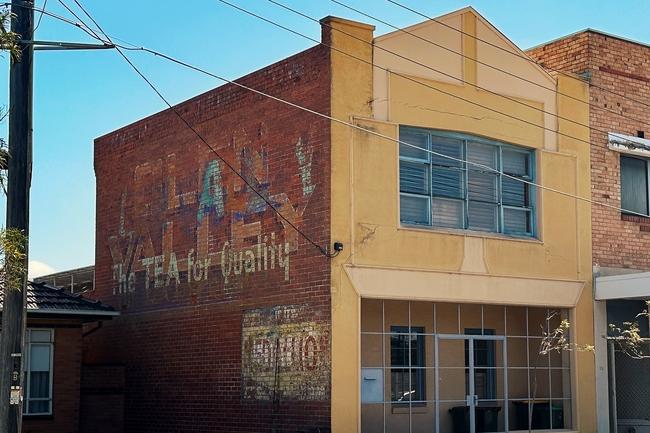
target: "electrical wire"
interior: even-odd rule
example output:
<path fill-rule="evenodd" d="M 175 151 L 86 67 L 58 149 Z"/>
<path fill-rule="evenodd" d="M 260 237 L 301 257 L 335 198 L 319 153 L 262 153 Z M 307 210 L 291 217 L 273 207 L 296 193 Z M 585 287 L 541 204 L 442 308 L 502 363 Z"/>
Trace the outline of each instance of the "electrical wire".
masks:
<path fill-rule="evenodd" d="M 96 36 L 88 30 L 87 26 L 78 22 L 73 21 L 67 18 L 57 14 L 51 12 L 46 10 L 46 9 L 27 6 L 23 4 L 18 4 L 18 8 L 19 7 L 27 8 L 33 10 L 42 14 L 61 21 L 70 25 L 72 25 L 80 29 L 93 38 L 98 40 L 106 44 L 106 41 Z M 2 3 L 1 6 L 7 6 L 11 5 L 11 3 Z"/>
<path fill-rule="evenodd" d="M 222 3 L 242 12 L 286 31 L 297 35 L 311 41 L 329 48 L 335 51 L 378 69 L 388 72 L 426 88 L 476 106 L 511 119 L 517 120 L 528 125 L 590 145 L 592 143 L 587 139 L 582 139 L 560 131 L 557 131 L 553 129 L 491 107 L 445 90 L 443 90 L 411 77 L 378 65 L 372 61 L 362 58 L 338 48 L 324 43 L 300 32 L 234 4 L 226 0 L 216 0 Z M 621 140 L 631 145 L 636 144 L 632 141 L 621 137 Z M 582 126 L 591 130 L 598 130 L 583 124 Z M 607 131 L 599 131 L 607 134 Z"/>
<path fill-rule="evenodd" d="M 77 5 L 111 44 L 115 45 L 116 49 L 121 56 L 130 66 L 148 85 L 168 107 L 197 137 L 202 142 L 236 175 L 257 195 L 283 220 L 299 234 L 320 251 L 325 257 L 330 258 L 336 257 L 338 252 L 332 254 L 327 251 L 327 248 L 323 247 L 314 241 L 281 213 L 273 203 L 253 186 L 246 177 L 239 172 L 212 146 L 206 140 L 180 113 L 164 96 L 157 88 L 126 55 L 122 50 L 124 47 L 113 43 L 112 39 L 108 35 L 97 22 L 81 4 L 78 0 L 73 0 Z"/>
<path fill-rule="evenodd" d="M 536 107 L 510 96 L 499 93 L 450 74 L 391 50 L 363 39 L 353 34 L 321 22 L 317 19 L 279 2 L 275 0 L 266 0 L 269 2 L 293 13 L 317 23 L 321 25 L 343 34 L 377 49 L 381 50 L 397 57 L 462 83 L 515 103 L 542 113 L 586 128 L 591 129 L 590 125 L 547 111 L 542 108 Z"/>
<path fill-rule="evenodd" d="M 180 65 L 212 77 L 224 82 L 230 84 L 284 104 L 346 126 L 365 133 L 381 138 L 440 157 L 454 161 L 470 165 L 538 188 L 592 204 L 607 207 L 625 213 L 646 217 L 649 216 L 643 214 L 605 203 L 600 202 L 584 197 L 579 196 L 549 187 L 508 174 L 483 164 L 478 163 L 460 158 L 453 157 L 442 153 L 422 148 L 412 144 L 377 132 L 363 127 L 325 114 L 277 97 L 226 78 L 154 50 L 142 47 L 133 50 L 146 52 Z"/>
<path fill-rule="evenodd" d="M 439 44 L 432 40 L 421 36 L 404 28 L 401 28 L 368 13 L 337 0 L 329 0 L 332 2 L 356 13 L 376 21 L 392 28 L 402 33 L 407 34 L 431 45 L 455 54 L 463 58 L 470 60 L 504 74 L 538 87 L 568 98 L 590 107 L 609 112 L 616 115 L 645 125 L 650 127 L 650 121 L 627 115 L 618 111 L 605 106 L 596 105 L 590 102 L 566 93 L 564 93 L 554 88 L 546 86 L 535 81 L 521 76 L 478 59 L 467 55 L 441 44 Z M 535 65 L 542 67 L 535 62 Z"/>
<path fill-rule="evenodd" d="M 478 163 L 460 158 L 453 157 L 436 151 L 425 149 L 407 142 L 391 137 L 363 127 L 316 111 L 272 95 L 237 82 L 172 57 L 161 52 L 144 47 L 136 48 L 130 48 L 122 47 L 120 48 L 146 52 L 190 69 L 251 92 L 312 114 L 331 121 L 374 136 L 408 147 L 440 157 L 473 166 L 541 189 L 595 205 L 602 206 L 622 212 L 639 216 L 648 217 L 646 215 L 605 203 L 600 202 L 584 197 L 579 196 L 539 184 L 538 183 L 510 175 L 494 168 Z"/>
<path fill-rule="evenodd" d="M 478 163 L 455 157 L 431 150 L 422 148 L 407 142 L 389 136 L 353 123 L 348 122 L 308 108 L 292 102 L 272 95 L 198 67 L 158 51 L 144 47 L 134 48 L 117 45 L 120 49 L 145 52 L 192 70 L 199 72 L 223 82 L 276 101 L 286 105 L 362 132 L 408 147 L 450 160 L 477 167 L 529 185 L 547 191 L 590 204 L 604 207 L 628 214 L 647 217 L 647 215 L 584 197 L 569 193 L 531 181 L 510 175 L 494 168 Z M 149 82 L 138 69 L 134 68 L 142 78 Z M 151 84 L 149 85 L 156 93 L 160 92 Z M 122 53 L 128 63 L 132 64 L 126 56 Z M 102 30 L 103 34 L 107 36 Z"/>
<path fill-rule="evenodd" d="M 404 29 L 401 29 L 389 23 L 336 0 L 330 0 L 333 2 L 384 24 L 392 27 L 402 32 L 409 34 L 422 40 L 471 60 L 475 61 L 479 63 L 529 83 L 570 98 L 584 104 L 592 106 L 591 103 L 567 94 L 560 92 L 525 78 L 465 55 L 456 51 L 415 34 Z M 602 130 L 544 110 L 515 99 L 467 82 L 459 78 L 436 69 L 384 48 L 376 46 L 378 48 L 409 61 L 449 77 L 493 94 L 502 97 L 529 108 L 536 110 L 554 117 L 574 123 L 580 126 L 606 134 L 609 132 Z M 43 9 L 31 8 L 41 12 L 80 28 L 95 39 L 107 44 L 107 41 L 100 37 L 95 31 L 80 20 L 79 16 L 64 3 L 60 0 L 58 0 L 71 14 L 81 21 L 81 24 L 64 18 L 60 16 L 50 13 Z M 593 105 L 595 108 L 601 109 L 631 120 L 648 125 L 650 125 L 650 123 L 644 120 L 628 116 L 606 107 L 602 107 Z M 318 22 L 319 21 L 287 6 L 272 0 L 266 0 L 310 20 Z M 107 35 L 114 39 L 136 48 L 136 45 L 127 41 L 111 35 Z M 349 33 L 333 28 L 336 30 L 366 43 L 369 43 Z M 561 133 L 559 134 L 585 142 L 587 141 Z M 318 43 L 315 39 L 299 34 L 301 36 Z M 620 138 L 630 144 L 635 144 L 628 139 Z M 548 128 L 543 128 L 552 132 L 556 132 Z M 404 78 L 408 78 L 400 74 L 396 74 Z M 510 116 L 517 120 L 525 120 Z M 541 125 L 533 124 L 537 127 L 541 127 Z M 527 57 L 527 60 L 531 61 L 533 60 Z M 372 65 L 381 69 L 378 65 Z M 419 84 L 424 85 L 424 83 L 416 82 Z M 440 24 L 448 25 L 445 22 Z M 228 5 L 235 7 L 233 4 Z M 511 52 L 510 51 L 503 49 L 507 52 Z M 525 121 L 530 124 L 534 123 Z M 2 5 L 7 5 L 7 2 Z M 427 85 L 425 87 L 432 87 Z M 533 61 L 534 64 L 538 64 Z"/>
<path fill-rule="evenodd" d="M 498 45 L 485 40 L 473 35 L 467 33 L 462 30 L 441 21 L 400 3 L 394 0 L 386 0 L 389 2 L 399 7 L 409 11 L 426 19 L 437 23 L 476 40 L 510 54 L 514 56 L 519 57 L 538 66 L 541 66 L 535 60 L 529 57 L 506 49 Z M 630 97 L 626 95 L 613 91 L 601 86 L 594 84 L 587 80 L 583 79 L 581 80 L 587 82 L 590 86 L 611 94 L 621 97 L 627 100 L 632 101 L 650 108 L 650 104 L 644 101 Z M 565 72 L 551 67 L 545 66 L 544 68 L 554 72 L 560 73 L 564 75 L 569 75 Z"/>
<path fill-rule="evenodd" d="M 86 28 L 91 34 L 92 32 L 93 37 L 101 41 L 103 41 L 103 40 L 96 31 L 86 24 L 83 21 L 75 12 L 75 11 L 68 6 L 63 0 L 58 0 L 59 3 L 71 14 L 79 21 L 83 23 Z M 110 38 L 109 41 L 110 43 Z"/>
<path fill-rule="evenodd" d="M 40 25 L 44 14 L 44 13 L 42 11 L 38 19 L 38 20 L 34 29 L 34 34 Z M 42 9 L 45 10 L 47 5 L 48 0 L 44 0 L 43 6 Z"/>

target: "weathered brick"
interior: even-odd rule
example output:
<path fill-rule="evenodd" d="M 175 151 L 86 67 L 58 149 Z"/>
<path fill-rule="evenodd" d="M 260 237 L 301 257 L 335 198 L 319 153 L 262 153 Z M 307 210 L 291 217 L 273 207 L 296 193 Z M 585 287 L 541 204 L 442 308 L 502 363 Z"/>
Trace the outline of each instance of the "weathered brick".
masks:
<path fill-rule="evenodd" d="M 620 208 L 620 166 L 619 153 L 608 149 L 606 132 L 615 132 L 636 136 L 638 131 L 650 131 L 649 103 L 642 103 L 650 100 L 650 75 L 647 70 L 650 57 L 650 46 L 608 36 L 594 31 L 586 31 L 528 51 L 529 55 L 549 68 L 576 74 L 590 73 L 590 103 L 592 200 Z M 650 234 L 647 228 L 650 219 L 620 214 L 617 210 L 594 204 L 592 208 L 592 235 L 594 264 L 609 267 L 621 267 L 645 270 L 650 269 L 650 255 L 644 253 L 650 249 Z"/>
<path fill-rule="evenodd" d="M 169 109 L 99 138 L 95 143 L 95 170 L 97 179 L 96 288 L 93 296 L 120 309 L 122 315 L 85 339 L 85 363 L 122 365 L 124 369 L 124 430 L 130 432 L 179 432 L 328 431 L 330 423 L 330 270 L 327 258 L 258 197 L 227 165 L 241 173 L 274 207 L 319 246 L 329 245 L 330 150 L 329 121 L 228 84 L 179 104 L 176 108 L 219 154 L 213 152 Z M 241 83 L 323 113 L 330 113 L 329 50 L 319 45 L 239 79 Z M 101 426 L 85 425 L 91 431 Z M 101 411 L 99 406 L 84 409 Z"/>

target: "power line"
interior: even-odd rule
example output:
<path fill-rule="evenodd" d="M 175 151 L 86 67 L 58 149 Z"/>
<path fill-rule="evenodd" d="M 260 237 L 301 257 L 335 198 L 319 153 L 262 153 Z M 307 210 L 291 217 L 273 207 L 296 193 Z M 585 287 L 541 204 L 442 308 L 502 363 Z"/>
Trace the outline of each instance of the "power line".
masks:
<path fill-rule="evenodd" d="M 477 63 L 512 77 L 541 88 L 558 94 L 594 108 L 606 111 L 630 120 L 650 126 L 650 121 L 630 116 L 610 108 L 593 104 L 589 101 L 585 101 L 572 95 L 564 93 L 552 87 L 548 87 L 544 85 L 488 63 L 467 55 L 441 44 L 410 31 L 399 27 L 356 8 L 346 4 L 338 0 L 329 0 L 334 3 L 346 8 L 354 12 L 383 24 L 388 26 L 398 31 L 409 35 L 422 41 Z M 535 61 L 535 65 L 539 66 Z"/>
<path fill-rule="evenodd" d="M 41 14 L 39 16 L 38 20 L 34 29 L 34 34 L 38 28 L 39 27 L 44 14 L 42 11 Z M 44 3 L 42 9 L 45 10 L 48 0 L 44 0 Z"/>
<path fill-rule="evenodd" d="M 460 158 L 453 157 L 439 152 L 424 149 L 412 144 L 377 132 L 349 122 L 344 121 L 283 99 L 226 78 L 172 57 L 161 52 L 144 47 L 130 49 L 136 51 L 141 51 L 149 53 L 219 80 L 284 104 L 346 126 L 384 139 L 440 157 L 474 166 L 535 187 L 589 203 L 610 208 L 622 212 L 647 217 L 646 215 L 629 210 L 565 192 L 514 176 L 508 174 L 483 164 L 478 163 Z"/>
<path fill-rule="evenodd" d="M 217 79 L 221 81 L 284 104 L 360 131 L 381 138 L 440 157 L 474 166 L 535 187 L 595 205 L 601 206 L 616 210 L 625 213 L 647 217 L 646 215 L 619 207 L 600 202 L 584 197 L 579 196 L 549 187 L 508 174 L 483 164 L 478 163 L 460 158 L 453 157 L 442 153 L 422 148 L 409 143 L 377 132 L 363 127 L 319 112 L 272 95 L 229 79 L 170 56 L 158 51 L 144 47 L 134 48 L 130 48 L 121 46 L 120 48 L 135 51 L 140 51 L 145 52 L 172 62 L 187 68 Z"/>
<path fill-rule="evenodd" d="M 102 38 L 98 36 L 96 32 L 82 20 L 78 22 L 73 21 L 67 18 L 49 11 L 44 8 L 29 7 L 21 4 L 21 7 L 26 7 L 40 13 L 74 26 L 80 29 L 93 38 L 105 43 L 107 42 Z M 116 37 L 112 35 L 109 35 L 112 39 L 120 41 L 127 45 L 134 47 L 137 46 L 123 39 Z M 75 17 L 79 19 L 77 14 L 70 10 L 66 4 L 62 3 L 63 6 Z M 0 6 L 4 6 L 9 5 L 9 3 L 2 3 Z"/>
<path fill-rule="evenodd" d="M 474 166 L 541 189 L 591 204 L 608 208 L 621 212 L 639 216 L 647 217 L 647 215 L 584 197 L 562 191 L 514 176 L 509 175 L 491 167 L 478 163 L 454 157 L 438 152 L 422 148 L 395 138 L 382 134 L 378 132 L 328 115 L 308 108 L 292 102 L 272 95 L 198 67 L 155 50 L 144 47 L 132 48 L 117 45 L 120 49 L 145 52 L 206 75 L 228 84 L 232 85 L 270 99 L 274 100 L 283 104 L 351 128 L 408 147 L 447 159 Z M 157 89 L 153 86 L 154 91 L 158 93 Z M 137 70 L 139 75 L 142 77 L 141 73 Z M 109 36 L 101 30 L 104 35 Z M 127 57 L 123 53 L 122 57 Z M 145 81 L 149 81 L 144 77 Z"/>
<path fill-rule="evenodd" d="M 544 130 L 578 141 L 591 145 L 590 141 L 573 136 L 569 134 L 565 133 L 507 113 L 502 111 L 445 90 L 440 89 L 411 77 L 378 65 L 372 61 L 367 60 L 345 51 L 322 42 L 279 23 L 224 0 L 216 0 L 240 11 L 270 24 L 284 30 L 326 47 L 378 69 L 388 72 L 421 86 L 432 90 L 501 115 Z M 621 139 L 633 146 L 635 143 L 626 139 Z M 580 125 L 591 130 L 599 130 L 582 124 Z M 347 34 L 346 32 L 336 29 L 341 32 Z M 607 131 L 599 131 L 607 134 Z"/>
<path fill-rule="evenodd" d="M 63 0 L 58 0 L 61 5 L 71 14 L 79 21 L 83 23 L 85 27 L 92 36 L 97 39 L 101 41 L 103 41 L 103 40 L 98 34 L 96 31 L 86 24 L 83 21 Z M 110 38 L 109 41 L 110 43 Z"/>
<path fill-rule="evenodd" d="M 67 18 L 57 14 L 53 13 L 42 8 L 31 7 L 23 4 L 18 6 L 33 10 L 42 14 L 56 19 L 66 23 L 74 26 L 80 29 L 93 38 L 105 43 L 105 41 L 101 38 L 99 38 L 88 30 L 87 26 L 78 22 L 73 21 Z M 8 5 L 10 3 L 3 3 L 2 6 Z"/>
<path fill-rule="evenodd" d="M 647 120 L 641 119 L 624 114 L 610 108 L 592 104 L 592 103 L 543 85 L 487 63 L 463 54 L 452 49 L 411 32 L 405 29 L 400 28 L 385 21 L 353 7 L 345 4 L 337 0 L 330 0 L 333 2 L 369 18 L 396 29 L 401 32 L 408 34 L 432 45 L 436 46 L 483 65 L 539 87 L 545 89 L 574 100 L 580 103 L 589 105 L 591 107 L 606 111 L 624 118 L 648 125 L 650 124 Z M 54 14 L 44 9 L 32 8 L 36 11 L 60 20 L 79 28 L 92 37 L 102 42 L 107 42 L 102 38 L 81 20 L 81 23 L 69 20 L 64 17 Z M 483 40 L 439 21 L 430 17 L 431 20 L 460 32 L 465 35 L 476 38 L 478 40 L 483 41 Z M 511 54 L 516 55 L 538 66 L 539 66 L 535 61 L 528 57 L 524 57 L 512 52 L 497 45 L 493 45 Z M 118 37 L 111 35 L 107 35 L 114 39 L 132 47 L 138 46 Z M 565 119 L 581 126 L 596 130 L 603 133 L 608 133 L 607 131 L 599 130 L 581 123 L 569 119 Z M 60 3 L 78 19 L 78 15 L 68 8 L 63 2 Z M 388 51 L 394 54 L 420 65 L 420 63 L 390 51 Z M 520 101 L 514 101 L 536 110 L 540 110 L 539 108 L 525 104 Z M 421 65 L 437 72 L 444 74 L 444 73 L 425 65 Z M 557 117 L 554 113 L 551 113 L 541 110 L 545 113 Z M 567 75 L 565 72 L 547 68 L 549 69 Z M 290 9 L 284 5 L 274 2 L 279 6 Z M 613 93 L 626 99 L 625 95 Z M 586 81 L 590 86 L 600 88 Z M 303 15 L 307 18 L 314 20 L 314 18 Z M 463 81 L 455 77 L 451 76 L 453 79 Z M 301 13 L 297 11 L 291 10 L 295 13 Z M 3 2 L 3 6 L 9 4 Z M 487 40 L 483 42 L 490 44 Z M 378 47 L 378 48 L 386 50 L 384 48 Z M 308 38 L 313 41 L 315 39 Z M 632 99 L 631 101 L 638 102 Z M 334 29 L 340 31 L 340 29 Z"/>
<path fill-rule="evenodd" d="M 451 29 L 462 34 L 473 38 L 481 42 L 510 54 L 514 56 L 519 57 L 540 67 L 539 63 L 527 56 L 506 49 L 498 45 L 485 40 L 473 35 L 467 33 L 462 30 L 441 21 L 400 3 L 394 0 L 386 0 L 399 7 L 409 11 L 422 17 Z M 611 90 L 601 86 L 594 84 L 587 80 L 583 79 L 581 80 L 587 82 L 590 86 L 606 92 L 640 104 L 650 108 L 650 104 L 645 102 Z M 566 72 L 550 67 L 542 67 L 564 75 L 568 75 Z"/>
<path fill-rule="evenodd" d="M 222 157 L 214 147 L 210 145 L 207 141 L 178 111 L 164 96 L 157 88 L 122 51 L 122 46 L 115 45 L 110 37 L 97 22 L 81 4 L 78 0 L 73 0 L 77 5 L 107 39 L 110 43 L 114 45 L 119 53 L 130 66 L 148 85 L 169 108 L 186 126 L 189 129 L 234 173 L 257 195 L 284 221 L 311 244 L 319 250 L 321 254 L 328 258 L 332 258 L 338 256 L 338 251 L 332 254 L 327 251 L 327 248 L 323 247 L 314 241 L 283 215 L 276 207 L 273 203 L 272 203 L 250 183 L 248 179 L 235 169 L 226 159 Z"/>
<path fill-rule="evenodd" d="M 361 42 L 422 67 L 452 79 L 497 96 L 526 107 L 557 118 L 563 120 L 567 121 L 586 128 L 591 129 L 589 125 L 574 120 L 526 103 L 515 98 L 497 92 L 467 81 L 463 79 L 435 68 L 394 51 L 367 41 L 353 34 L 324 23 L 317 19 L 279 2 L 275 0 L 267 0 L 267 1 L 293 13 L 320 24 L 332 30 L 337 31 Z"/>

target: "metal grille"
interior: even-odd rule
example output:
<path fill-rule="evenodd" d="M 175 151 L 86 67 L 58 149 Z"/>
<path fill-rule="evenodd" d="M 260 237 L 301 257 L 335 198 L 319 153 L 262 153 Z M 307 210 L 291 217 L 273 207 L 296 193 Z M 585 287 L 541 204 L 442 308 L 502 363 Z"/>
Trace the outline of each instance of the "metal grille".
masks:
<path fill-rule="evenodd" d="M 616 391 L 616 410 L 618 419 L 650 419 L 650 358 L 640 359 L 635 359 L 622 352 L 615 352 L 615 359 Z M 644 354 L 650 357 L 650 342 L 645 342 Z"/>

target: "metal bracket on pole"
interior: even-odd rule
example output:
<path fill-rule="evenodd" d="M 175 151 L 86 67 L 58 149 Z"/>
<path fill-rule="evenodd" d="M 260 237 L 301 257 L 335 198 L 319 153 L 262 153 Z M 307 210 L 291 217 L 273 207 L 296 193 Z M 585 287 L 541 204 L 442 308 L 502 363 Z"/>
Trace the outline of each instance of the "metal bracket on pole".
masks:
<path fill-rule="evenodd" d="M 46 41 L 25 40 L 21 40 L 21 44 L 33 45 L 35 50 L 84 50 L 107 49 L 112 49 L 116 46 L 108 43 L 98 44 L 78 43 L 70 42 Z"/>

